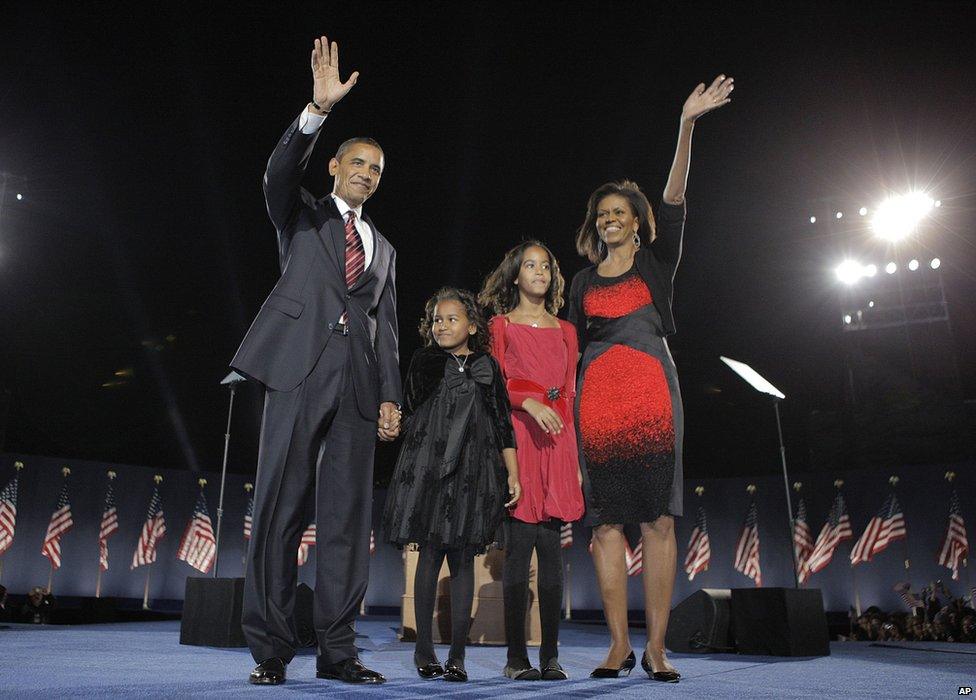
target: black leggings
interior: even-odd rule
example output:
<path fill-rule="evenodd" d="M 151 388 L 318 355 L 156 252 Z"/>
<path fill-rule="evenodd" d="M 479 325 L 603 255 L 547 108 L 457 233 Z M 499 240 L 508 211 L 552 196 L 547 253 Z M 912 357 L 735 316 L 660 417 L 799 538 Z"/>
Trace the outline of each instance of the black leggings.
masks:
<path fill-rule="evenodd" d="M 553 520 L 536 524 L 523 522 L 512 518 L 507 523 L 506 553 L 503 576 L 503 589 L 505 613 L 505 624 L 508 647 L 508 661 L 513 664 L 526 664 L 528 657 L 526 642 L 526 615 L 528 603 L 530 561 L 533 549 L 537 551 L 538 567 L 538 585 L 542 640 L 540 651 L 540 664 L 544 666 L 558 655 L 558 629 L 560 620 L 563 591 L 563 567 L 560 543 L 561 521 Z"/>
<path fill-rule="evenodd" d="M 464 660 L 465 646 L 471 621 L 474 583 L 473 569 L 474 553 L 471 549 L 457 550 L 444 550 L 429 546 L 421 547 L 415 575 L 414 590 L 417 638 L 415 649 L 415 664 L 422 665 L 436 661 L 432 637 L 432 627 L 439 573 L 446 555 L 450 572 L 450 591 L 452 640 L 448 659 Z"/>

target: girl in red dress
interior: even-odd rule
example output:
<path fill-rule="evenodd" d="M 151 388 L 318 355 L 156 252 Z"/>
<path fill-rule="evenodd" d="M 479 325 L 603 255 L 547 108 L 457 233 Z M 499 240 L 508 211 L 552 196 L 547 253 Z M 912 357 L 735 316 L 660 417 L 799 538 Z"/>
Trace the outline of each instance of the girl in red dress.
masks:
<path fill-rule="evenodd" d="M 548 247 L 537 241 L 526 241 L 509 251 L 497 269 L 487 278 L 479 300 L 497 314 L 490 320 L 491 352 L 499 364 L 508 390 L 516 439 L 522 496 L 505 523 L 506 556 L 503 581 L 508 658 L 504 674 L 514 680 L 562 680 L 568 678 L 557 659 L 558 628 L 562 603 L 563 577 L 560 531 L 562 524 L 580 519 L 584 509 L 573 408 L 576 389 L 577 338 L 574 326 L 555 317 L 563 302 L 564 280 Z M 537 552 L 540 613 L 542 630 L 539 670 L 529 664 L 525 635 L 530 561 L 533 550 Z"/>

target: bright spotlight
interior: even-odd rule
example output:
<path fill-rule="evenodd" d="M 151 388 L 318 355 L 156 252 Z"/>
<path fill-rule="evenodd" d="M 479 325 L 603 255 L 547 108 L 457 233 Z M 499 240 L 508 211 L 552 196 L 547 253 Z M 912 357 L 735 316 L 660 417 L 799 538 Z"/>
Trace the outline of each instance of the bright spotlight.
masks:
<path fill-rule="evenodd" d="M 877 273 L 877 267 L 873 264 L 869 264 L 862 269 L 862 274 L 869 277 L 874 277 Z"/>
<path fill-rule="evenodd" d="M 835 214 L 836 219 L 841 219 L 843 216 L 843 212 L 839 211 Z"/>
<path fill-rule="evenodd" d="M 860 216 L 864 216 L 868 213 L 866 212 L 868 211 L 866 207 L 861 207 L 858 212 Z"/>
<path fill-rule="evenodd" d="M 942 204 L 941 200 L 937 200 L 934 202 L 934 206 L 937 207 L 937 208 L 942 206 Z"/>
<path fill-rule="evenodd" d="M 919 268 L 919 263 L 917 259 L 912 259 L 908 264 L 908 269 L 911 271 L 915 271 Z"/>
<path fill-rule="evenodd" d="M 23 199 L 23 195 L 22 193 L 18 193 L 16 194 L 16 198 L 18 201 L 22 201 Z"/>
<path fill-rule="evenodd" d="M 888 262 L 885 267 L 885 272 L 888 274 L 894 274 L 897 270 L 897 264 L 894 262 Z"/>
<path fill-rule="evenodd" d="M 854 285 L 864 274 L 864 269 L 860 263 L 854 260 L 848 259 L 840 263 L 835 269 L 835 273 L 839 281 L 847 285 Z"/>
<path fill-rule="evenodd" d="M 868 307 L 870 308 L 874 308 L 875 304 L 875 303 L 872 299 L 870 302 L 869 300 Z"/>
<path fill-rule="evenodd" d="M 878 207 L 872 220 L 872 225 L 877 235 L 892 242 L 902 240 L 912 232 L 917 224 L 931 209 L 934 205 L 934 201 L 924 193 L 914 192 L 906 195 L 891 197 Z"/>
<path fill-rule="evenodd" d="M 935 270 L 939 268 L 941 264 L 941 262 L 939 258 L 935 258 L 931 260 L 930 265 L 931 269 Z"/>
<path fill-rule="evenodd" d="M 852 318 L 850 314 L 845 314 L 843 318 L 843 320 L 845 324 L 849 324 L 852 322 Z"/>
<path fill-rule="evenodd" d="M 817 220 L 816 216 L 810 216 L 809 221 L 811 224 L 815 224 Z"/>

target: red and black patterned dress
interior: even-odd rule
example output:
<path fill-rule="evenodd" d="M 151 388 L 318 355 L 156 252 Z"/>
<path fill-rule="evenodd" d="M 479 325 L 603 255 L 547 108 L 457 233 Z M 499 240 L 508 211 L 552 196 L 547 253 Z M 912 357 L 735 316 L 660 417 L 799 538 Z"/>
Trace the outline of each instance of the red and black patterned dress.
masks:
<path fill-rule="evenodd" d="M 665 330 L 650 290 L 635 266 L 625 274 L 610 278 L 599 276 L 594 266 L 580 273 L 573 286 L 578 298 L 570 313 L 584 316 L 570 320 L 586 329 L 587 340 L 581 362 L 577 400 L 578 426 L 587 510 L 586 524 L 654 522 L 660 515 L 682 515 L 682 486 L 681 443 L 683 431 L 683 416 L 676 369 L 664 338 Z M 650 255 L 645 249 L 637 255 Z"/>

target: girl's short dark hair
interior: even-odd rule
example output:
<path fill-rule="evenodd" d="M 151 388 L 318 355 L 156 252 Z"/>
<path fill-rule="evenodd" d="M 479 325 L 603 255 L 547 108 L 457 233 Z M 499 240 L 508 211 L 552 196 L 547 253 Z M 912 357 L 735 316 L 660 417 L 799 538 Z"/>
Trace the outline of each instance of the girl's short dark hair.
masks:
<path fill-rule="evenodd" d="M 548 312 L 555 315 L 564 303 L 563 296 L 565 281 L 561 274 L 557 260 L 548 247 L 543 243 L 535 239 L 522 242 L 508 251 L 496 269 L 486 278 L 478 298 L 481 305 L 496 314 L 506 314 L 517 306 L 519 299 L 518 290 L 514 283 L 519 274 L 525 251 L 532 247 L 538 247 L 544 250 L 549 258 L 551 274 L 551 281 L 545 297 L 545 307 Z"/>
<path fill-rule="evenodd" d="M 618 195 L 623 197 L 629 202 L 632 214 L 639 219 L 638 237 L 649 244 L 654 238 L 657 227 L 649 201 L 636 183 L 626 180 L 606 183 L 595 190 L 588 199 L 586 216 L 576 235 L 576 247 L 579 254 L 586 257 L 594 264 L 599 263 L 606 255 L 606 246 L 599 237 L 596 226 L 597 209 L 601 200 L 610 195 Z"/>
<path fill-rule="evenodd" d="M 434 310 L 437 304 L 443 301 L 451 300 L 462 304 L 470 322 L 474 324 L 477 330 L 475 334 L 469 337 L 468 347 L 473 351 L 489 352 L 489 333 L 486 320 L 475 297 L 470 291 L 452 287 L 443 287 L 427 300 L 425 310 L 418 330 L 426 347 L 436 344 L 432 331 Z"/>

